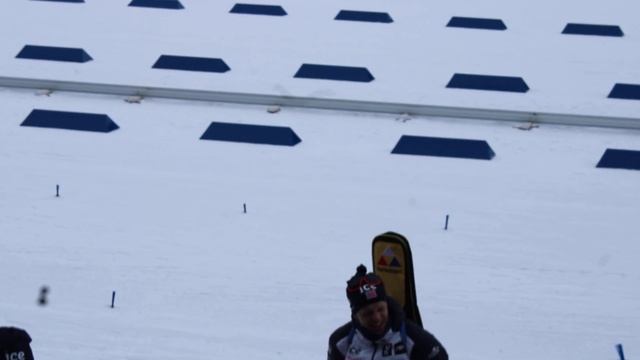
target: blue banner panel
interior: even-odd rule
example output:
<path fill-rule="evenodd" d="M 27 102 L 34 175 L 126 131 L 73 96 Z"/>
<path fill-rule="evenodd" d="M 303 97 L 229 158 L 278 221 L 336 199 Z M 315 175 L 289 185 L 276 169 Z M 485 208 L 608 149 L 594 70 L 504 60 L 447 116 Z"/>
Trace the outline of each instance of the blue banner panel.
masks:
<path fill-rule="evenodd" d="M 619 26 L 615 25 L 602 25 L 588 24 L 568 23 L 562 32 L 564 34 L 587 35 L 605 36 L 616 37 L 621 37 L 624 35 L 622 30 Z"/>
<path fill-rule="evenodd" d="M 37 1 L 42 1 L 57 2 L 74 3 L 83 3 L 86 1 L 82 0 L 34 0 Z"/>
<path fill-rule="evenodd" d="M 76 130 L 98 132 L 108 133 L 120 127 L 108 116 L 104 114 L 100 114 L 58 111 L 34 109 L 22 123 L 21 126 Z"/>
<path fill-rule="evenodd" d="M 21 51 L 16 56 L 16 58 L 27 59 L 71 62 L 83 63 L 92 60 L 91 56 L 82 49 L 78 48 L 54 47 L 50 46 L 25 45 Z"/>
<path fill-rule="evenodd" d="M 361 11 L 345 10 L 341 10 L 334 19 L 335 20 L 355 21 L 368 22 L 393 23 L 393 20 L 389 14 L 385 12 L 375 12 Z"/>
<path fill-rule="evenodd" d="M 403 135 L 398 142 L 392 151 L 392 154 L 400 154 L 430 156 L 489 160 L 496 156 L 494 152 L 485 140 L 476 140 L 448 138 L 417 136 Z"/>
<path fill-rule="evenodd" d="M 633 150 L 615 149 L 606 149 L 596 167 L 599 168 L 610 168 L 621 169 L 640 170 L 640 151 Z"/>
<path fill-rule="evenodd" d="M 184 7 L 179 0 L 132 0 L 128 6 L 135 7 L 159 8 L 164 9 L 184 9 Z"/>
<path fill-rule="evenodd" d="M 636 100 L 640 100 L 640 85 L 636 84 L 626 84 L 618 83 L 614 85 L 614 86 L 608 96 L 608 98 L 627 99 Z"/>
<path fill-rule="evenodd" d="M 189 71 L 211 72 L 216 73 L 223 73 L 230 70 L 229 66 L 221 59 L 217 58 L 187 57 L 185 56 L 161 55 L 153 66 L 153 68 L 162 69 L 184 70 Z"/>
<path fill-rule="evenodd" d="M 374 80 L 374 78 L 367 68 L 329 65 L 309 64 L 303 64 L 299 69 L 294 76 L 296 78 L 302 78 L 346 81 L 363 82 L 370 82 Z"/>
<path fill-rule="evenodd" d="M 468 17 L 459 17 L 455 16 L 450 19 L 446 27 L 470 28 L 475 29 L 498 30 L 506 30 L 507 28 L 503 21 L 500 19 L 476 18 Z"/>
<path fill-rule="evenodd" d="M 280 16 L 284 16 L 288 14 L 281 6 L 277 5 L 246 4 L 238 3 L 230 10 L 230 13 L 243 14 L 261 15 Z"/>
<path fill-rule="evenodd" d="M 451 88 L 499 91 L 514 92 L 525 93 L 530 89 L 521 77 L 498 76 L 488 75 L 464 74 L 455 73 L 446 87 Z"/>
<path fill-rule="evenodd" d="M 287 127 L 230 123 L 212 122 L 208 128 L 199 139 L 204 140 L 212 140 L 236 142 L 288 146 L 293 146 L 302 141 L 291 128 Z"/>

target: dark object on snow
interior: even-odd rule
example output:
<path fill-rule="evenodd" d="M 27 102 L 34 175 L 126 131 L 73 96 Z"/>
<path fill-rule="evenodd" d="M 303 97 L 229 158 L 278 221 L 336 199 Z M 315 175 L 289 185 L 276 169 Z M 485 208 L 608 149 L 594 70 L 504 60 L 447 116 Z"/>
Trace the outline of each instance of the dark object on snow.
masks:
<path fill-rule="evenodd" d="M 31 338 L 25 330 L 13 327 L 0 327 L 0 357 L 4 360 L 32 360 L 34 359 L 32 351 L 30 347 Z"/>
<path fill-rule="evenodd" d="M 398 142 L 392 151 L 392 154 L 400 154 L 430 156 L 490 160 L 496 155 L 489 144 L 484 140 L 462 139 L 403 135 Z"/>
<path fill-rule="evenodd" d="M 394 22 L 389 14 L 385 12 L 353 11 L 355 10 L 342 10 L 335 16 L 334 20 L 356 21 L 367 22 L 390 23 Z"/>
<path fill-rule="evenodd" d="M 176 0 L 132 0 L 128 6 L 133 7 L 159 8 L 162 9 L 172 9 L 179 10 L 184 8 L 180 1 Z"/>
<path fill-rule="evenodd" d="M 34 109 L 21 124 L 21 126 L 75 130 L 108 133 L 119 128 L 119 127 L 108 115 L 100 114 L 72 112 Z"/>
<path fill-rule="evenodd" d="M 621 360 L 625 360 L 624 352 L 623 349 L 623 345 L 621 344 L 617 344 L 616 346 L 616 350 L 619 356 L 619 359 Z"/>
<path fill-rule="evenodd" d="M 635 100 L 640 100 L 640 84 L 632 84 L 616 83 L 610 92 L 608 98 L 624 99 Z"/>
<path fill-rule="evenodd" d="M 340 66 L 332 65 L 308 64 L 304 63 L 299 69 L 293 77 L 298 78 L 317 79 L 342 81 L 365 82 L 370 82 L 374 80 L 374 78 L 367 68 L 363 67 Z"/>
<path fill-rule="evenodd" d="M 619 25 L 606 25 L 588 24 L 568 23 L 563 30 L 561 34 L 587 35 L 604 36 L 617 37 L 621 37 L 625 35 Z"/>
<path fill-rule="evenodd" d="M 51 46 L 25 45 L 21 51 L 16 56 L 16 58 L 24 59 L 41 60 L 58 61 L 84 63 L 92 60 L 92 58 L 84 49 L 80 48 L 57 47 Z"/>
<path fill-rule="evenodd" d="M 86 1 L 82 0 L 38 0 L 41 1 L 60 2 L 71 3 L 83 3 Z"/>
<path fill-rule="evenodd" d="M 161 55 L 153 66 L 156 69 L 164 69 L 177 70 L 222 73 L 229 71 L 230 67 L 222 59 L 218 58 L 189 57 L 187 56 Z"/>
<path fill-rule="evenodd" d="M 627 169 L 632 170 L 640 170 L 640 151 L 635 150 L 619 149 L 612 149 L 608 148 L 604 153 L 601 158 L 596 167 L 601 168 Z"/>
<path fill-rule="evenodd" d="M 291 146 L 298 144 L 301 140 L 291 128 L 287 127 L 246 124 L 232 123 L 212 122 L 200 139 L 203 140 L 211 140 L 274 145 Z"/>
<path fill-rule="evenodd" d="M 468 17 L 463 17 L 453 16 L 450 20 L 446 26 L 448 27 L 467 28 L 477 29 L 494 30 L 506 30 L 507 28 L 503 21 L 500 19 L 476 18 Z"/>
<path fill-rule="evenodd" d="M 284 16 L 288 14 L 281 6 L 277 5 L 250 4 L 238 3 L 234 5 L 230 12 L 230 13 L 241 14 L 261 15 L 278 16 Z"/>
<path fill-rule="evenodd" d="M 42 286 L 40 290 L 40 293 L 38 299 L 38 303 L 40 306 L 44 306 L 47 305 L 48 301 L 47 296 L 49 292 L 49 288 L 46 286 Z"/>
<path fill-rule="evenodd" d="M 521 77 L 503 76 L 490 75 L 470 74 L 455 73 L 449 82 L 446 87 L 448 88 L 467 89 L 476 90 L 499 91 L 521 93 L 525 93 L 530 89 L 526 83 Z"/>

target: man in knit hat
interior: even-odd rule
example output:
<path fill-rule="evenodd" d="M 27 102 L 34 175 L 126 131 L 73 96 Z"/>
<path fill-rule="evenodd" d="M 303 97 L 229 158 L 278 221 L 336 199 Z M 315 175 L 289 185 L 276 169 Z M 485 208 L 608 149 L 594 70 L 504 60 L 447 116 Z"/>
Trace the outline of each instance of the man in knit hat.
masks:
<path fill-rule="evenodd" d="M 346 293 L 351 309 L 351 321 L 334 331 L 329 338 L 328 360 L 448 360 L 448 355 L 445 349 L 434 336 L 414 323 L 406 319 L 400 305 L 386 294 L 383 282 L 380 277 L 373 273 L 367 273 L 365 265 L 359 265 L 356 273 L 347 283 Z"/>
<path fill-rule="evenodd" d="M 25 330 L 13 327 L 0 327 L 0 356 L 2 360 L 32 360 L 34 359 L 32 351 L 30 346 L 31 338 Z"/>

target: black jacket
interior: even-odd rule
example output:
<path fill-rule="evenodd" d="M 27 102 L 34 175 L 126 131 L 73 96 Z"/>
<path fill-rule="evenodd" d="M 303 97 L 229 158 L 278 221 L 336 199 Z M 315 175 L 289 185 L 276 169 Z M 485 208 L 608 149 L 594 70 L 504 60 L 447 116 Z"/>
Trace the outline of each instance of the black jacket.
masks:
<path fill-rule="evenodd" d="M 356 319 L 340 327 L 331 334 L 329 341 L 328 360 L 448 360 L 448 355 L 445 349 L 434 336 L 414 323 L 406 319 L 400 305 L 392 299 L 388 298 L 390 328 L 386 334 L 379 339 L 371 340 L 358 326 Z"/>
<path fill-rule="evenodd" d="M 33 354 L 29 344 L 30 344 L 31 340 L 30 336 L 24 330 L 12 327 L 0 327 L 0 356 L 2 360 L 33 360 Z"/>

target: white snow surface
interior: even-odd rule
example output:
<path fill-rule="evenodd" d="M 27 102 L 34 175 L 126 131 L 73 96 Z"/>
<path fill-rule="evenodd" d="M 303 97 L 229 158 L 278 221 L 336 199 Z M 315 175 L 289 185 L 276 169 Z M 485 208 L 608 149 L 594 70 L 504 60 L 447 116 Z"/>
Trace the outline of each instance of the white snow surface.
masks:
<path fill-rule="evenodd" d="M 270 115 L 265 107 L 150 99 L 131 105 L 119 97 L 63 93 L 39 95 L 33 90 L 0 89 L 0 289 L 0 325 L 24 327 L 32 337 L 37 360 L 135 359 L 323 359 L 329 334 L 350 318 L 343 287 L 360 262 L 371 267 L 371 239 L 388 229 L 408 236 L 413 251 L 418 299 L 425 326 L 441 340 L 453 359 L 566 360 L 616 359 L 614 344 L 623 343 L 629 360 L 640 357 L 640 226 L 640 171 L 595 168 L 605 148 L 640 149 L 640 131 L 546 125 L 522 132 L 513 123 L 368 114 L 288 108 Z M 638 116 L 640 102 L 605 99 L 615 82 L 640 83 L 640 27 L 637 3 L 630 1 L 409 1 L 279 1 L 290 15 L 280 18 L 228 14 L 234 1 L 183 1 L 184 11 L 127 8 L 128 0 L 88 0 L 83 4 L 6 0 L 0 13 L 0 75 L 9 76 L 229 91 L 603 115 Z M 491 161 L 395 155 L 389 153 L 402 134 L 487 140 L 497 155 Z M 290 126 L 303 140 L 295 148 L 198 140 L 211 121 Z M 108 114 L 121 128 L 109 134 L 19 127 L 33 108 Z M 454 71 L 523 76 L 532 89 L 527 95 L 444 89 Z M 303 62 L 367 66 L 377 79 L 370 84 L 294 79 L 293 74 Z M 222 57 L 233 69 L 224 75 L 150 69 L 160 54 Z M 84 47 L 95 60 L 78 64 L 14 59 L 25 44 Z M 560 35 L 567 21 L 620 25 L 625 33 L 623 39 Z M 451 16 L 502 17 L 509 29 L 505 32 L 453 29 L 444 27 Z M 339 9 L 389 11 L 395 23 L 369 24 L 333 21 Z M 47 307 L 35 304 L 42 285 L 51 289 Z M 115 309 L 110 308 L 111 291 L 116 291 Z M 445 215 L 450 214 L 449 230 L 443 230 Z"/>
<path fill-rule="evenodd" d="M 288 13 L 285 17 L 235 14 L 228 13 L 236 1 L 183 0 L 184 11 L 128 7 L 129 0 L 89 0 L 81 5 L 46 1 L 6 0 L 0 16 L 0 68 L 3 74 L 48 79 L 298 96 L 543 112 L 635 117 L 640 113 L 640 102 L 608 99 L 608 95 L 615 83 L 640 84 L 640 24 L 637 20 L 640 5 L 632 0 L 587 1 L 565 0 L 510 1 L 502 0 L 427 2 L 420 0 L 387 1 L 369 0 L 278 1 Z M 465 73 L 522 77 L 531 89 L 527 94 L 451 89 L 445 87 L 454 73 Z M 370 83 L 319 81 L 292 77 L 303 63 L 367 67 L 376 79 Z M 227 74 L 217 74 L 151 69 L 161 54 L 221 58 L 232 68 Z M 82 65 L 13 58 L 25 44 L 82 48 L 95 60 Z M 620 26 L 625 33 L 623 38 L 560 34 L 567 23 L 584 23 Z M 501 18 L 509 28 L 505 31 L 477 30 L 445 27 L 452 16 Z M 390 24 L 332 20 L 341 9 L 388 12 L 395 21 Z"/>

